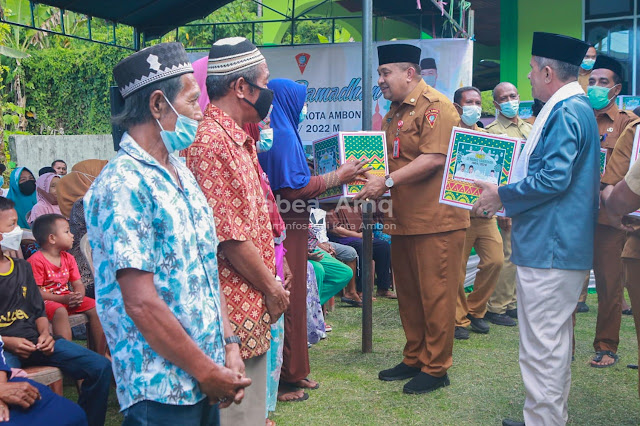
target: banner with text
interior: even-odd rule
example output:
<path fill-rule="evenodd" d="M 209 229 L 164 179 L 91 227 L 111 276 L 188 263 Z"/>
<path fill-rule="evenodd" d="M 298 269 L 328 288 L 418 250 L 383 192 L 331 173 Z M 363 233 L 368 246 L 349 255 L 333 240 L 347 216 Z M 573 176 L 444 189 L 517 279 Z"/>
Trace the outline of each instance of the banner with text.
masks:
<path fill-rule="evenodd" d="M 341 131 L 355 131 L 362 130 L 362 50 L 360 42 L 301 46 L 261 48 L 269 67 L 271 78 L 288 78 L 307 86 L 307 97 L 308 113 L 307 118 L 300 126 L 300 134 L 303 141 L 307 143 Z M 377 83 L 378 71 L 377 44 L 402 43 L 414 44 L 422 49 L 421 59 L 422 73 L 424 80 L 451 99 L 458 88 L 470 85 L 472 80 L 473 42 L 465 39 L 439 39 L 437 40 L 409 40 L 374 43 L 372 71 L 374 76 L 372 130 L 381 130 L 382 119 L 389 109 L 390 102 L 383 98 Z"/>

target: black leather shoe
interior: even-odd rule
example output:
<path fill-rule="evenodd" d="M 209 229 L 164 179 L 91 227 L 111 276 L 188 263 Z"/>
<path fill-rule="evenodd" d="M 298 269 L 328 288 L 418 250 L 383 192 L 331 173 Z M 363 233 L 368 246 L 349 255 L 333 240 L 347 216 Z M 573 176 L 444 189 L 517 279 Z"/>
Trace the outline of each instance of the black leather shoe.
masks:
<path fill-rule="evenodd" d="M 508 419 L 504 419 L 502 422 L 502 425 L 505 426 L 525 426 L 525 423 Z"/>
<path fill-rule="evenodd" d="M 394 381 L 407 379 L 412 378 L 418 375 L 421 371 L 419 368 L 411 367 L 401 362 L 401 363 L 390 369 L 384 370 L 379 372 L 379 379 L 385 381 Z"/>
<path fill-rule="evenodd" d="M 505 314 L 498 314 L 490 312 L 486 312 L 484 319 L 494 324 L 504 326 L 516 326 L 517 322 L 511 317 Z"/>
<path fill-rule="evenodd" d="M 465 340 L 469 339 L 469 331 L 465 328 L 456 326 L 455 329 L 454 338 L 458 340 Z"/>
<path fill-rule="evenodd" d="M 516 309 L 506 310 L 506 315 L 512 318 L 517 319 L 517 307 Z"/>
<path fill-rule="evenodd" d="M 471 322 L 471 330 L 477 333 L 486 334 L 488 333 L 490 328 L 488 322 L 482 318 L 476 318 L 474 317 L 470 314 L 468 314 L 467 317 Z"/>
<path fill-rule="evenodd" d="M 407 394 L 422 394 L 431 392 L 439 388 L 451 385 L 447 373 L 442 377 L 435 377 L 429 374 L 421 372 L 403 386 L 403 392 Z"/>
<path fill-rule="evenodd" d="M 585 303 L 587 302 L 578 302 L 577 307 L 577 312 L 580 313 L 585 313 L 590 311 L 589 306 Z"/>

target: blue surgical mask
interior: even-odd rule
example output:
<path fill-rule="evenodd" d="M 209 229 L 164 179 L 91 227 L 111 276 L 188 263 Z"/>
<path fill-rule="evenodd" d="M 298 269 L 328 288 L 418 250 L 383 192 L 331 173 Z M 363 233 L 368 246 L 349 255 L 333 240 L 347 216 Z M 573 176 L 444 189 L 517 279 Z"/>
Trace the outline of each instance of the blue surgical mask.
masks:
<path fill-rule="evenodd" d="M 256 145 L 257 152 L 260 153 L 268 151 L 272 148 L 273 144 L 273 128 L 266 128 L 261 130 L 260 131 L 260 139 Z"/>
<path fill-rule="evenodd" d="M 299 118 L 299 123 L 301 123 L 306 119 L 307 115 L 307 107 L 308 106 L 304 105 L 301 111 Z"/>
<path fill-rule="evenodd" d="M 427 75 L 423 77 L 423 78 L 426 84 L 427 84 L 432 87 L 435 87 L 436 82 L 437 78 L 436 75 Z"/>
<path fill-rule="evenodd" d="M 160 135 L 168 152 L 170 153 L 188 148 L 194 141 L 198 126 L 198 121 L 185 116 L 178 113 L 168 99 L 163 95 L 168 104 L 177 116 L 177 118 L 174 131 L 170 131 L 164 130 L 162 126 L 158 120 L 156 120 L 161 129 Z"/>
<path fill-rule="evenodd" d="M 461 116 L 462 121 L 468 126 L 473 126 L 480 118 L 482 111 L 482 107 L 475 105 L 466 105 L 462 107 L 463 113 Z"/>
<path fill-rule="evenodd" d="M 501 111 L 501 112 L 505 117 L 510 118 L 514 118 L 518 114 L 519 106 L 519 100 L 512 100 L 499 104 Z"/>
<path fill-rule="evenodd" d="M 588 71 L 592 70 L 595 64 L 596 59 L 584 59 L 581 64 L 581 68 L 587 71 Z"/>

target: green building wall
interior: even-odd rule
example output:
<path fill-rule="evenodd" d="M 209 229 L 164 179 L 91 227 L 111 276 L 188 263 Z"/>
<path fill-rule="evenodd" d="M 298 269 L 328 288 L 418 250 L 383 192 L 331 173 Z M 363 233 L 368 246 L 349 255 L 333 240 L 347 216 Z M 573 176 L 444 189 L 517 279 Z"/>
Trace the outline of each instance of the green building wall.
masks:
<path fill-rule="evenodd" d="M 532 100 L 530 83 L 527 77 L 530 69 L 531 48 L 533 32 L 538 31 L 558 33 L 582 39 L 582 0 L 501 0 L 501 36 L 500 55 L 501 67 L 500 72 L 502 81 L 512 82 L 519 90 L 522 100 Z"/>

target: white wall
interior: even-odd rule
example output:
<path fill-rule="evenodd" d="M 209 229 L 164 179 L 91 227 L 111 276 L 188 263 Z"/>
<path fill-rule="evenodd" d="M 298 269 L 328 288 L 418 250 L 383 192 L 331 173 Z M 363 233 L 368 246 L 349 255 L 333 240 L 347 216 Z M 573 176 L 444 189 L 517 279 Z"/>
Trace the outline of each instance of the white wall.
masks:
<path fill-rule="evenodd" d="M 29 168 L 37 178 L 39 169 L 46 166 L 50 166 L 52 161 L 59 159 L 66 161 L 69 172 L 73 165 L 83 160 L 90 159 L 101 159 L 108 160 L 114 157 L 116 153 L 113 147 L 112 135 L 57 135 L 53 136 L 47 135 L 37 136 L 12 135 L 9 139 L 9 147 L 12 158 L 17 165 Z"/>

